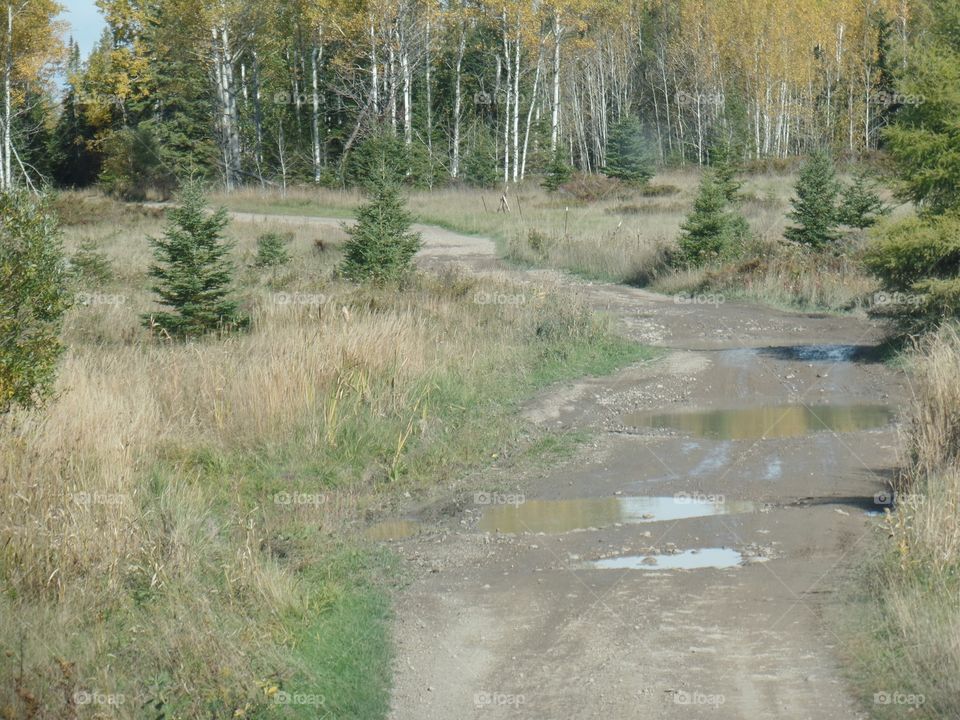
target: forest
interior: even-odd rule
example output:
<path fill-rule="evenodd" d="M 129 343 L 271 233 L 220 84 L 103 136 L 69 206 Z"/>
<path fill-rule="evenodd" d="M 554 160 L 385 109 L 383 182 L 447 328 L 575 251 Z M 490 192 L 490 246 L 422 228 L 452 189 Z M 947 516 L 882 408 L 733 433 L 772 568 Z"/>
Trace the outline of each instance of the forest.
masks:
<path fill-rule="evenodd" d="M 5 113 L 3 172 L 62 187 L 81 187 L 97 182 L 123 196 L 142 196 L 149 186 L 165 193 L 184 173 L 198 173 L 229 188 L 252 184 L 273 187 L 312 182 L 332 187 L 351 183 L 350 156 L 367 135 L 384 130 L 402 139 L 409 162 L 408 182 L 426 188 L 454 181 L 476 184 L 514 183 L 542 171 L 558 153 L 568 165 L 588 173 L 603 170 L 616 128 L 629 119 L 637 122 L 650 156 L 661 165 L 706 164 L 710 143 L 724 137 L 748 160 L 783 159 L 823 147 L 854 158 L 873 152 L 882 142 L 882 131 L 901 108 L 923 102 L 894 83 L 912 35 L 923 30 L 923 12 L 907 0 L 712 0 L 403 1 L 271 0 L 254 4 L 233 0 L 195 3 L 178 0 L 98 0 L 108 25 L 90 57 L 81 57 L 76 44 L 58 34 L 55 1 L 34 0 L 8 13 Z M 66 76 L 65 88 L 51 83 L 55 70 Z"/>

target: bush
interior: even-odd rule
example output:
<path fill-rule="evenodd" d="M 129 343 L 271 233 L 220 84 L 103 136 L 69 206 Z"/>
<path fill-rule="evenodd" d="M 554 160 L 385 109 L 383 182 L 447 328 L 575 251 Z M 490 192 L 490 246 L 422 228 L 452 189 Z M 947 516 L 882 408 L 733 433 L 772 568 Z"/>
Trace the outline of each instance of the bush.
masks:
<path fill-rule="evenodd" d="M 697 267 L 735 254 L 737 247 L 748 235 L 749 229 L 746 219 L 738 212 L 730 208 L 727 192 L 728 186 L 715 172 L 708 171 L 703 176 L 693 210 L 681 226 L 683 233 L 679 241 L 678 264 Z"/>
<path fill-rule="evenodd" d="M 816 248 L 823 247 L 836 241 L 840 237 L 837 230 L 838 220 L 838 210 L 837 205 L 840 186 L 836 179 L 832 158 L 825 152 L 819 151 L 811 155 L 802 167 L 795 189 L 795 196 L 791 201 L 793 209 L 787 216 L 794 221 L 795 226 L 787 228 L 784 235 L 789 240 Z"/>
<path fill-rule="evenodd" d="M 141 201 L 147 199 L 148 191 L 154 190 L 165 200 L 175 186 L 175 179 L 161 159 L 160 146 L 149 125 L 143 124 L 134 127 L 128 127 L 113 131 L 108 135 L 103 144 L 104 153 L 99 183 L 107 194 L 125 200 Z"/>
<path fill-rule="evenodd" d="M 486 188 L 495 186 L 500 178 L 496 162 L 495 146 L 487 130 L 479 127 L 473 134 L 473 142 L 465 153 L 461 170 L 461 176 L 464 182 L 473 187 Z"/>
<path fill-rule="evenodd" d="M 156 263 L 149 269 L 149 275 L 158 281 L 151 289 L 158 295 L 160 304 L 171 308 L 172 312 L 156 312 L 143 315 L 144 324 L 155 331 L 179 338 L 194 337 L 217 331 L 226 331 L 245 327 L 249 320 L 239 312 L 237 303 L 231 298 L 233 266 L 226 257 L 233 246 L 223 241 L 222 232 L 228 221 L 224 207 L 211 214 L 207 210 L 206 199 L 199 184 L 192 180 L 182 190 L 179 206 L 169 211 L 168 222 L 163 238 L 149 240 L 154 249 Z"/>
<path fill-rule="evenodd" d="M 605 175 L 633 184 L 643 184 L 654 176 L 654 163 L 640 123 L 636 118 L 626 118 L 613 126 L 609 133 L 606 154 L 606 163 L 603 171 Z"/>
<path fill-rule="evenodd" d="M 70 259 L 70 265 L 74 275 L 83 280 L 92 280 L 97 283 L 105 283 L 113 278 L 113 270 L 109 260 L 103 252 L 98 249 L 95 241 L 89 239 L 82 242 L 77 251 Z"/>
<path fill-rule="evenodd" d="M 59 336 L 64 313 L 69 305 L 64 261 L 57 222 L 50 208 L 48 198 L 35 198 L 22 191 L 0 195 L 0 414 L 9 411 L 13 406 L 32 407 L 50 393 L 55 376 L 56 366 L 63 349 Z"/>
<path fill-rule="evenodd" d="M 293 237 L 292 233 L 282 233 L 271 232 L 260 235 L 257 239 L 257 253 L 254 263 L 258 268 L 273 268 L 283 266 L 291 260 L 287 247 Z"/>
<path fill-rule="evenodd" d="M 419 234 L 409 232 L 413 220 L 404 205 L 396 178 L 387 165 L 387 159 L 383 158 L 378 176 L 368 184 L 370 201 L 358 210 L 356 225 L 344 228 L 350 237 L 344 245 L 344 260 L 341 268 L 344 275 L 355 281 L 371 281 L 377 284 L 403 279 L 411 270 L 413 257 L 422 245 Z"/>
<path fill-rule="evenodd" d="M 960 217 L 953 214 L 939 217 L 911 218 L 894 223 L 882 229 L 878 238 L 865 252 L 864 261 L 868 269 L 883 281 L 885 288 L 890 291 L 873 309 L 876 313 L 897 318 L 908 332 L 933 328 L 945 319 L 960 317 Z"/>
<path fill-rule="evenodd" d="M 844 189 L 841 195 L 838 213 L 838 220 L 844 225 L 862 230 L 875 224 L 879 218 L 890 213 L 890 209 L 882 200 L 877 192 L 876 185 L 866 172 L 860 172 L 855 175 L 852 184 Z"/>
<path fill-rule="evenodd" d="M 564 184 L 569 181 L 572 175 L 572 170 L 565 160 L 562 151 L 558 148 L 547 168 L 547 170 L 541 184 L 544 188 L 550 192 L 555 192 Z"/>
<path fill-rule="evenodd" d="M 593 202 L 619 196 L 623 193 L 624 188 L 621 182 L 613 178 L 602 175 L 583 173 L 575 173 L 571 180 L 562 186 L 563 191 L 578 200 L 584 202 Z"/>

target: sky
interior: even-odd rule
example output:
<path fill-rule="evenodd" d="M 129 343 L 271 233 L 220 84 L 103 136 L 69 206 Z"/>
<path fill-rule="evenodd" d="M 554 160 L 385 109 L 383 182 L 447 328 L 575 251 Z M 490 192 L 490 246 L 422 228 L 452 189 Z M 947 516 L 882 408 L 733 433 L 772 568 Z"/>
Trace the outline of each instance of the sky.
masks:
<path fill-rule="evenodd" d="M 104 27 L 104 19 L 95 4 L 95 0 L 59 0 L 67 8 L 60 18 L 70 24 L 67 36 L 72 35 L 79 45 L 82 57 L 86 58 L 100 36 Z"/>

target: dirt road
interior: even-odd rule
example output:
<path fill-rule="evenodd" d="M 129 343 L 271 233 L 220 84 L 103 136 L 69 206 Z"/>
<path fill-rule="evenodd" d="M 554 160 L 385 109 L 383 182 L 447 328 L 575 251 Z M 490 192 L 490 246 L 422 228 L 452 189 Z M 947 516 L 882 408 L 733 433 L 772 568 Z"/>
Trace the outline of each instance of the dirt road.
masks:
<path fill-rule="evenodd" d="M 615 317 L 629 337 L 667 349 L 658 360 L 625 369 L 617 375 L 555 388 L 525 408 L 530 422 L 556 430 L 583 430 L 593 437 L 573 458 L 547 468 L 521 472 L 506 461 L 483 478 L 480 490 L 417 512 L 424 532 L 393 543 L 415 577 L 396 609 L 397 672 L 392 713 L 394 720 L 629 718 L 847 719 L 863 717 L 838 671 L 834 635 L 822 616 L 841 579 L 876 534 L 875 495 L 883 495 L 897 455 L 896 411 L 905 391 L 900 376 L 869 358 L 879 330 L 865 320 L 783 312 L 706 297 L 687 302 L 614 285 L 590 284 L 544 272 L 507 271 L 495 260 L 492 242 L 421 226 L 426 244 L 419 260 L 426 265 L 454 262 L 476 272 L 498 272 L 566 285 L 596 308 Z"/>

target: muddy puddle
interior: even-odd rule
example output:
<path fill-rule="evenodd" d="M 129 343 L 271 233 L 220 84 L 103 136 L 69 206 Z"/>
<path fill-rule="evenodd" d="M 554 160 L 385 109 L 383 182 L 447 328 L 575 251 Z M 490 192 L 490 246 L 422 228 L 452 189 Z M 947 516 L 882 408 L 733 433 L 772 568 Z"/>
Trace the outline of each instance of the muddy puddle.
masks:
<path fill-rule="evenodd" d="M 421 527 L 419 523 L 409 520 L 389 520 L 374 524 L 364 532 L 365 537 L 370 540 L 385 542 L 408 538 L 419 534 Z"/>
<path fill-rule="evenodd" d="M 669 496 L 665 497 L 625 497 L 552 500 L 530 500 L 514 505 L 494 505 L 485 507 L 478 526 L 481 531 L 513 534 L 532 533 L 558 533 L 623 524 L 678 520 L 690 518 L 753 512 L 759 510 L 758 504 L 750 502 L 692 497 Z"/>
<path fill-rule="evenodd" d="M 775 405 L 736 409 L 725 409 L 663 413 L 631 413 L 621 417 L 622 423 L 627 426 L 675 430 L 706 438 L 724 440 L 747 440 L 798 437 L 822 431 L 849 432 L 882 427 L 890 423 L 896 414 L 888 405 L 859 405 Z"/>
<path fill-rule="evenodd" d="M 815 344 L 811 345 L 790 346 L 773 349 L 775 354 L 781 354 L 791 359 L 808 362 L 851 362 L 866 351 L 863 346 L 843 344 Z"/>
<path fill-rule="evenodd" d="M 588 563 L 588 567 L 596 569 L 670 570 L 682 570 L 712 568 L 726 568 L 738 566 L 744 560 L 740 552 L 729 548 L 703 548 L 695 550 L 688 550 L 674 554 L 644 555 L 637 555 L 607 558 Z"/>

